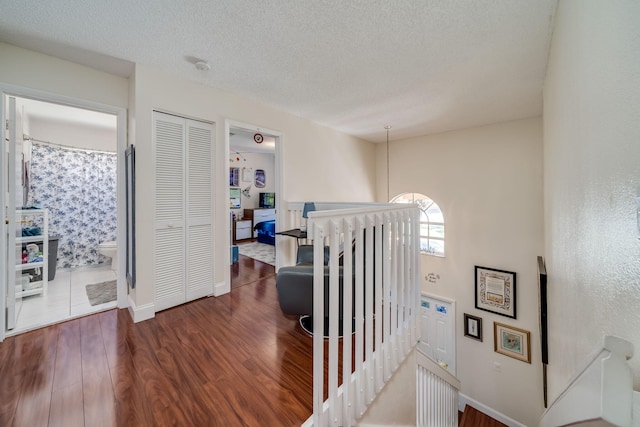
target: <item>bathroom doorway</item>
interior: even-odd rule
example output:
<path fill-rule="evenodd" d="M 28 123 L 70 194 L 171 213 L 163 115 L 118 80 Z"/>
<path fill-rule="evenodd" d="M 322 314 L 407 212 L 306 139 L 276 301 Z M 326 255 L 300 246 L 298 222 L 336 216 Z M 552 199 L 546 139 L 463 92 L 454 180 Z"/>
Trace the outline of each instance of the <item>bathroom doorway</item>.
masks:
<path fill-rule="evenodd" d="M 5 209 L 9 220 L 6 264 L 8 275 L 4 279 L 7 313 L 3 330 L 5 337 L 84 315 L 116 307 L 120 276 L 118 269 L 117 243 L 120 235 L 120 166 L 119 146 L 124 143 L 118 129 L 122 124 L 125 115 L 27 96 L 5 94 L 3 100 L 4 114 L 9 120 L 13 114 L 14 136 L 9 129 L 5 138 L 8 156 L 3 160 L 10 168 L 9 178 L 3 185 L 6 191 Z"/>

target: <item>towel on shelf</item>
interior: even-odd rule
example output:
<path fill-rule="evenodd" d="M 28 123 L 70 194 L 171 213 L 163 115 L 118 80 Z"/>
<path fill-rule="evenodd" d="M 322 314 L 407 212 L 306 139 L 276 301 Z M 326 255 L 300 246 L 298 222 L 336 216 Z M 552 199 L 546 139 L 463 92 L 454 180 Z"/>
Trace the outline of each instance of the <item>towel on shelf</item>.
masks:
<path fill-rule="evenodd" d="M 42 231 L 39 227 L 34 227 L 32 228 L 26 227 L 22 229 L 22 235 L 23 237 L 32 236 L 37 236 L 41 235 Z"/>

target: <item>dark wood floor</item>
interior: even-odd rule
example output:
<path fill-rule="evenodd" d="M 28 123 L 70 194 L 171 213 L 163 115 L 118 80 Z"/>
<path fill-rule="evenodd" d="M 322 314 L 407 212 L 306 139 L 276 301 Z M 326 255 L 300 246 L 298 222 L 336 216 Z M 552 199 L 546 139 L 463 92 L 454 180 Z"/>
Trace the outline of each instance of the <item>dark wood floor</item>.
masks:
<path fill-rule="evenodd" d="M 465 408 L 464 412 L 459 419 L 459 427 L 507 427 L 506 425 L 492 418 L 480 411 L 471 406 L 467 405 Z"/>
<path fill-rule="evenodd" d="M 274 270 L 272 266 L 241 256 L 240 262 L 232 267 L 232 292 L 224 296 L 207 298 L 158 313 L 154 319 L 133 324 L 126 310 L 112 310 L 8 338 L 0 346 L 0 426 L 197 426 L 298 426 L 312 414 L 312 339 L 301 330 L 295 317 L 283 316 L 277 303 Z"/>

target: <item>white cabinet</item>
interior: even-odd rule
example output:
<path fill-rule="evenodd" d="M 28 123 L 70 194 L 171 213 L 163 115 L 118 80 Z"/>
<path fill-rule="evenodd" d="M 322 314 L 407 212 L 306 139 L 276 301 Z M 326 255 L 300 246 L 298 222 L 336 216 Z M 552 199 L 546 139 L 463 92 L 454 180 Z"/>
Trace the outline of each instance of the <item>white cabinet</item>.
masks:
<path fill-rule="evenodd" d="M 213 293 L 213 148 L 215 144 L 215 125 L 154 111 L 153 120 L 153 134 L 155 174 L 155 235 L 154 256 L 155 310 L 160 311 Z"/>
<path fill-rule="evenodd" d="M 239 220 L 235 221 L 234 226 L 234 241 L 237 241 L 246 239 L 250 239 L 252 236 L 252 222 L 249 218 L 249 220 Z"/>
<path fill-rule="evenodd" d="M 46 295 L 48 286 L 48 211 L 43 209 L 16 210 L 16 230 L 15 249 L 16 253 L 15 262 L 15 297 L 17 298 L 40 294 Z"/>

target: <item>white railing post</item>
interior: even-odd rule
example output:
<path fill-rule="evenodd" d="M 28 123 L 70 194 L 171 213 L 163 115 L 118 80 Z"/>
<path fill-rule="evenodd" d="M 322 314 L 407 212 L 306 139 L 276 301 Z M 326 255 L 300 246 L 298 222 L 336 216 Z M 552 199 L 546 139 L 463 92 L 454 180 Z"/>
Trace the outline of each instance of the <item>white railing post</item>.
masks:
<path fill-rule="evenodd" d="M 458 423 L 458 392 L 460 388 L 459 380 L 427 355 L 418 346 L 416 353 L 417 370 L 416 393 L 416 415 L 417 427 L 456 427 Z"/>
<path fill-rule="evenodd" d="M 391 272 L 390 283 L 390 292 L 391 310 L 390 317 L 391 331 L 390 335 L 391 341 L 391 370 L 394 371 L 397 369 L 399 363 L 398 358 L 398 342 L 397 338 L 398 320 L 398 262 L 397 258 L 398 248 L 398 224 L 397 220 L 398 216 L 396 212 L 392 212 L 391 215 L 391 262 L 390 268 Z"/>
<path fill-rule="evenodd" d="M 383 233 L 381 215 L 376 213 L 374 222 L 375 238 L 374 244 L 375 250 L 375 258 L 374 265 L 375 269 L 374 278 L 375 279 L 373 309 L 375 317 L 375 327 L 374 325 L 376 354 L 375 363 L 375 394 L 379 393 L 382 389 L 384 385 L 384 374 L 383 370 L 384 366 L 383 329 L 383 323 L 387 321 L 383 308 L 383 303 L 382 286 L 383 278 L 382 273 L 385 261 L 382 250 L 383 244 Z"/>
<path fill-rule="evenodd" d="M 313 296 L 314 300 L 313 315 L 313 329 L 316 333 L 313 336 L 313 388 L 314 392 L 313 405 L 313 426 L 324 426 L 324 413 L 323 409 L 324 387 L 324 346 L 323 342 L 324 302 L 324 227 L 311 220 L 308 226 L 308 235 L 310 234 L 314 242 L 314 277 Z M 322 282 L 322 286 L 317 285 Z"/>
<path fill-rule="evenodd" d="M 340 294 L 339 289 L 340 273 L 339 268 L 340 236 L 341 238 L 340 228 L 336 222 L 332 221 L 330 223 L 331 236 L 330 240 L 329 269 L 329 323 L 328 327 L 329 337 L 329 341 L 328 386 L 329 414 L 329 420 L 331 425 L 338 425 L 338 372 L 338 325 L 340 316 L 339 309 Z M 314 334 L 321 335 L 321 333 L 314 331 Z M 324 279 L 322 287 L 324 290 Z"/>
<path fill-rule="evenodd" d="M 373 400 L 376 394 L 374 384 L 374 369 L 373 353 L 374 349 L 373 336 L 374 323 L 373 308 L 373 302 L 374 282 L 373 278 L 374 264 L 374 244 L 373 221 L 368 214 L 366 218 L 365 259 L 365 333 L 364 339 L 365 341 L 365 351 L 366 399 L 366 404 L 369 405 Z"/>
<path fill-rule="evenodd" d="M 383 315 L 385 320 L 383 326 L 384 342 L 383 347 L 384 381 L 388 381 L 391 377 L 393 371 L 392 366 L 392 345 L 390 337 L 391 335 L 391 317 L 392 305 L 390 297 L 391 291 L 391 269 L 388 260 L 390 259 L 391 249 L 390 244 L 392 237 L 390 214 L 386 211 L 383 215 L 384 221 L 384 240 L 388 244 L 384 244 L 382 253 L 383 259 L 387 261 L 384 266 L 383 271 Z"/>
<path fill-rule="evenodd" d="M 339 209 L 339 204 L 316 204 L 316 206 L 330 206 L 331 210 L 318 210 L 311 213 L 308 220 L 308 235 L 314 245 L 313 292 L 313 337 L 314 413 L 304 426 L 351 426 L 360 418 L 415 345 L 418 321 L 419 285 L 417 270 L 419 266 L 416 233 L 417 206 L 408 205 L 371 205 L 367 207 L 350 205 L 344 209 Z M 325 245 L 329 245 L 329 264 L 324 266 Z M 325 378 L 327 378 L 327 400 L 323 402 L 324 396 Z M 328 333 L 326 351 L 324 331 Z"/>
<path fill-rule="evenodd" d="M 356 403 L 355 408 L 355 418 L 357 419 L 363 415 L 366 407 L 365 402 L 365 391 L 363 370 L 364 360 L 364 343 L 362 339 L 364 335 L 364 272 L 362 267 L 364 264 L 363 254 L 364 230 L 364 218 L 360 216 L 356 218 L 355 267 L 355 319 L 356 328 L 355 341 L 355 370 L 354 374 L 357 394 L 354 399 Z"/>
<path fill-rule="evenodd" d="M 352 242 L 353 238 L 353 226 L 351 220 L 345 218 L 344 223 L 343 279 L 343 286 L 344 290 L 343 303 L 343 360 L 342 364 L 343 370 L 342 381 L 343 402 L 342 400 L 343 418 L 343 426 L 348 427 L 352 426 L 353 414 L 353 388 L 351 383 L 352 361 L 352 339 L 354 311 L 353 310 L 353 295 L 352 276 L 353 272 L 352 268 L 353 258 Z"/>

